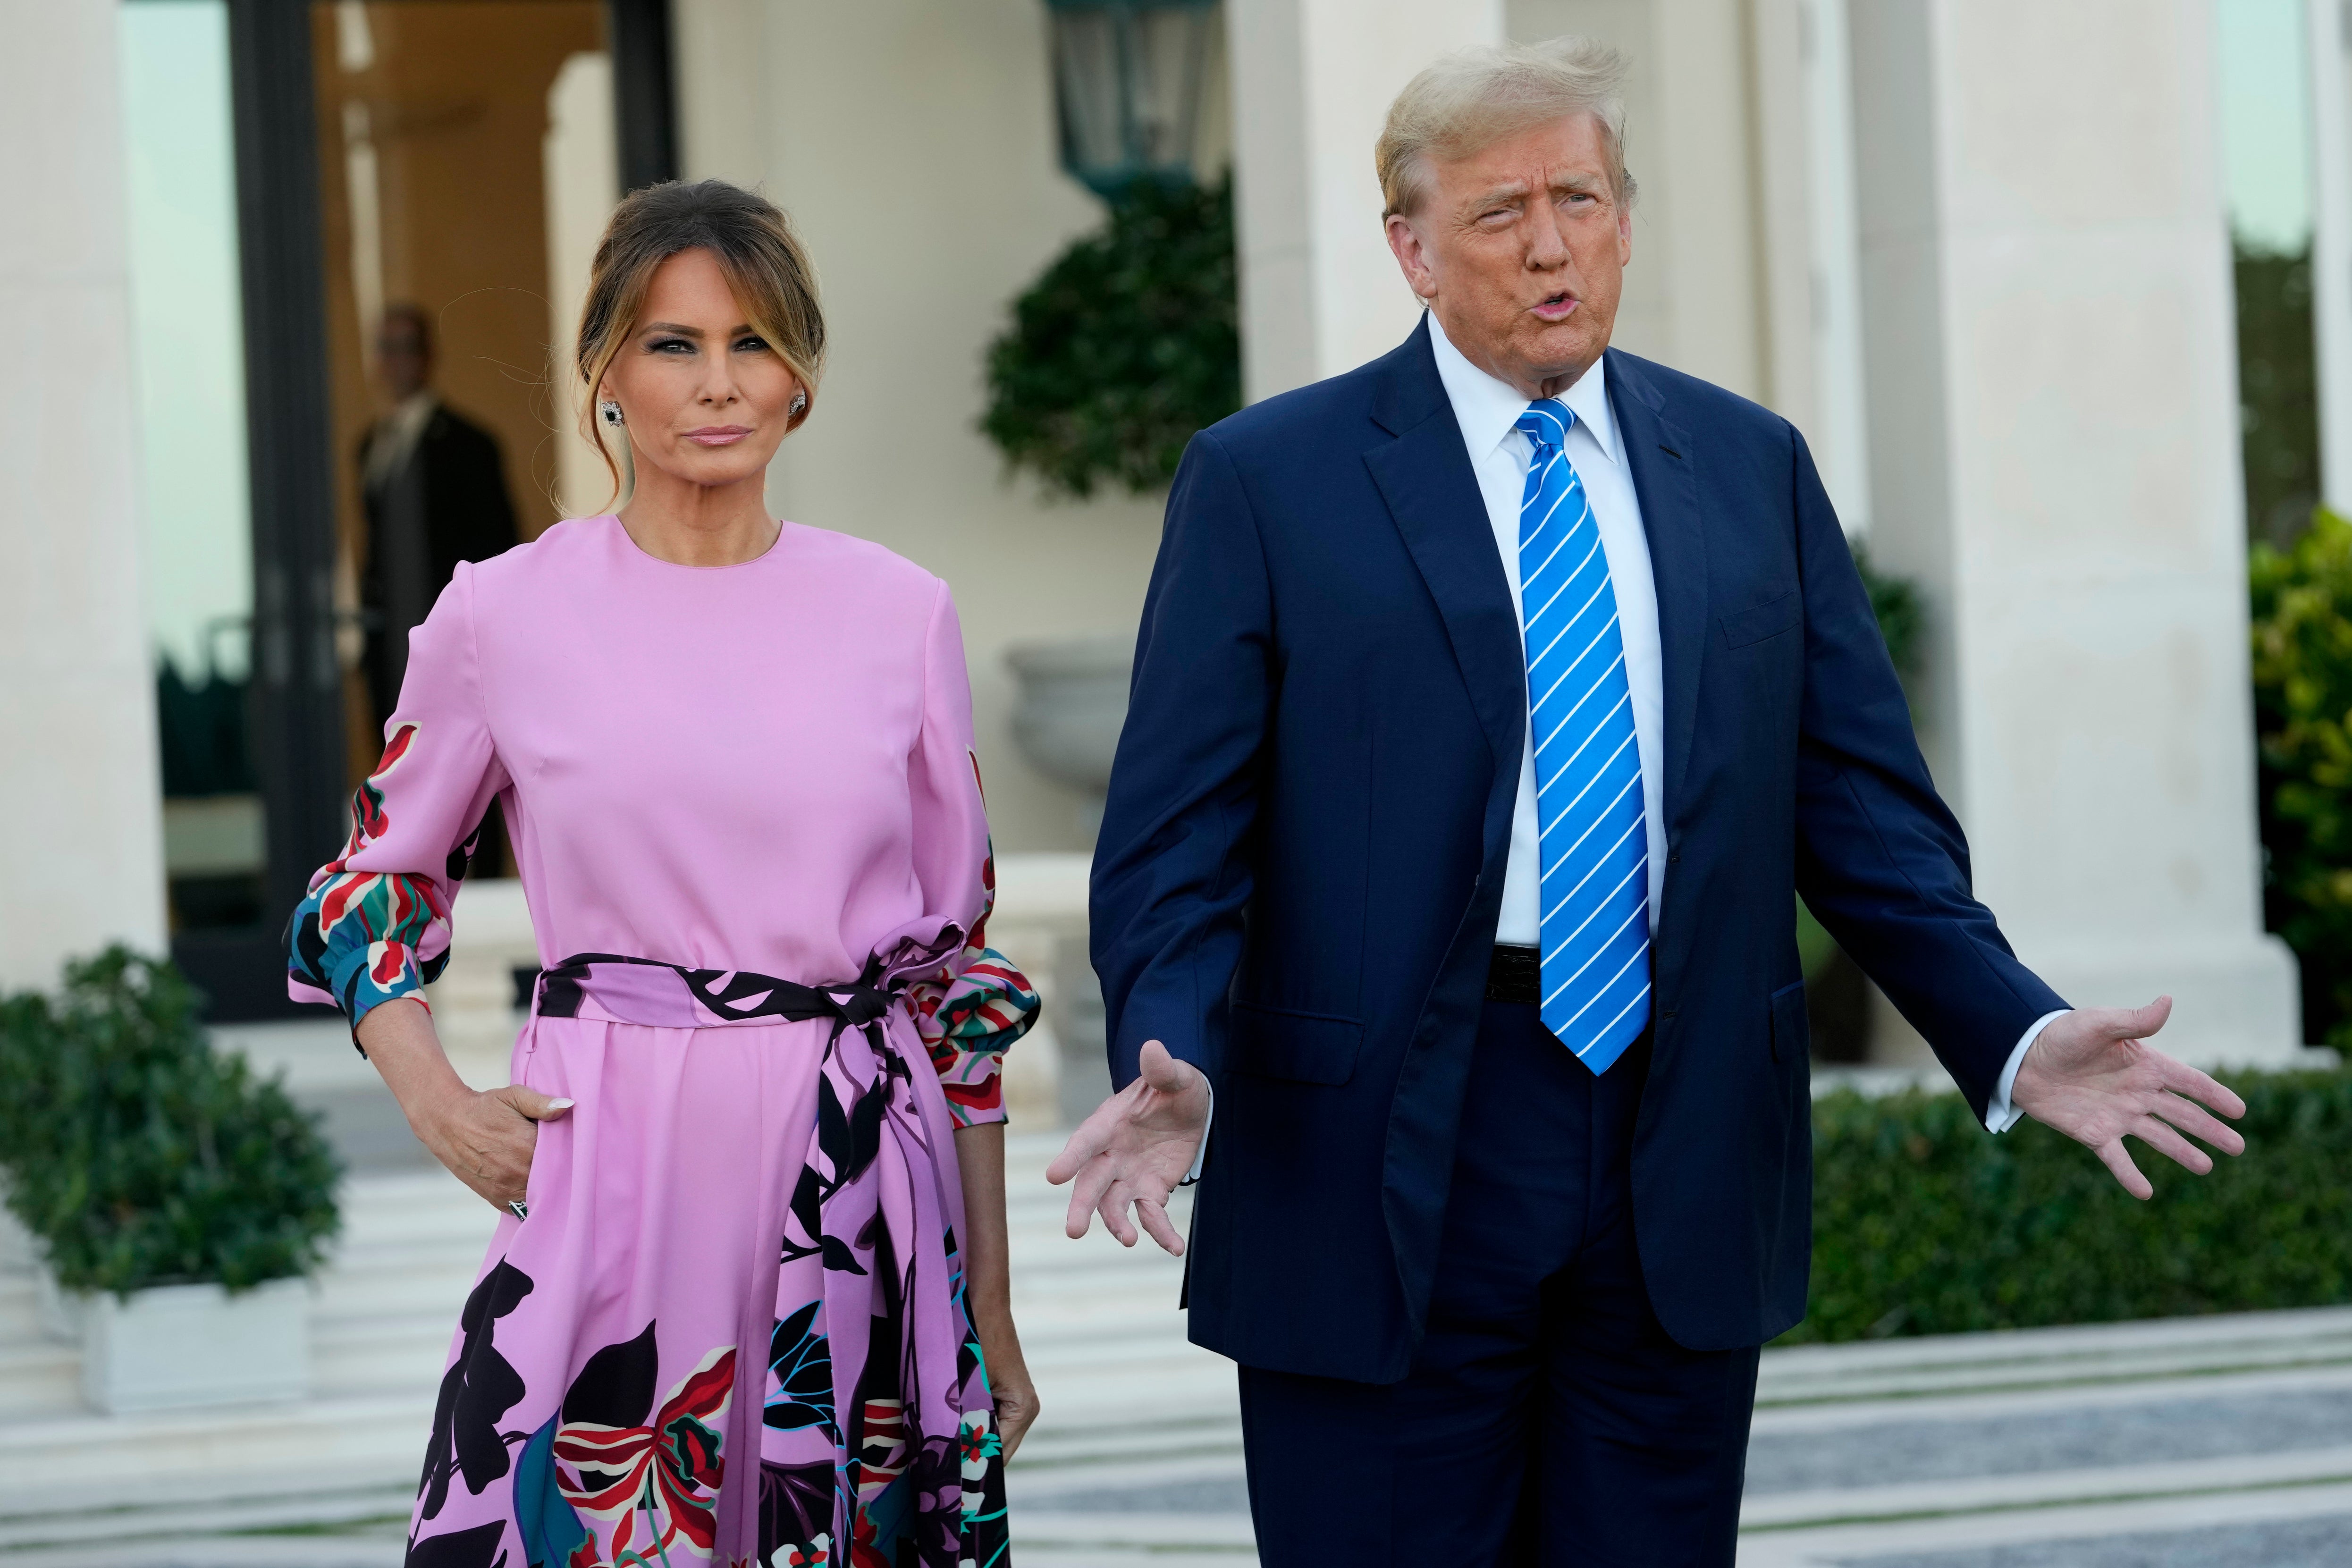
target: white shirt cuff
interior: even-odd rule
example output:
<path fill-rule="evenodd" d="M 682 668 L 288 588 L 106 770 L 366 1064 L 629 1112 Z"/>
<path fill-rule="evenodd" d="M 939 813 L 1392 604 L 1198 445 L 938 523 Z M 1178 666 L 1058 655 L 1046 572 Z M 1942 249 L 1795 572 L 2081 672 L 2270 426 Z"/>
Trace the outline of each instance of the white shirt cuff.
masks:
<path fill-rule="evenodd" d="M 2024 1114 L 2011 1103 L 2014 1081 L 2026 1054 L 2043 1029 L 2053 1021 L 2070 1013 L 2072 1009 L 2063 1008 L 2042 1016 L 2026 1029 L 2010 1057 L 1998 1080 L 1985 1114 L 1985 1125 L 1990 1132 L 1999 1134 L 2011 1129 Z"/>
<path fill-rule="evenodd" d="M 1213 1122 L 1214 1105 L 1213 1087 L 1209 1088 L 1209 1104 L 1208 1112 L 1204 1119 L 1201 1139 L 1192 1164 L 1179 1186 L 1196 1184 L 1202 1175 L 1210 1130 Z"/>

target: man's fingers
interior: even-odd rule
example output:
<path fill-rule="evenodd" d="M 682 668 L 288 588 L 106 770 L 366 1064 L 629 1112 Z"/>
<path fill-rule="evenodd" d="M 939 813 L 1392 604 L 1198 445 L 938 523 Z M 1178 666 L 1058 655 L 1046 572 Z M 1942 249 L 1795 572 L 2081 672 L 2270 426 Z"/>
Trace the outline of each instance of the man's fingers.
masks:
<path fill-rule="evenodd" d="M 1117 1141 L 1124 1124 L 1131 1118 L 1141 1089 L 1134 1085 L 1108 1098 L 1075 1129 L 1061 1152 L 1047 1167 L 1047 1179 L 1056 1185 L 1071 1179 L 1091 1161 L 1110 1148 Z"/>
<path fill-rule="evenodd" d="M 2152 1149 L 2199 1175 L 2209 1174 L 2214 1163 L 2209 1154 L 2162 1121 L 2151 1114 L 2140 1118 L 2130 1131 Z"/>
<path fill-rule="evenodd" d="M 2126 1191 L 2137 1199 L 2146 1200 L 2153 1197 L 2153 1186 L 2131 1160 L 2119 1138 L 2098 1147 L 2095 1152 Z"/>
<path fill-rule="evenodd" d="M 1097 1212 L 1101 1214 L 1107 1228 L 1122 1246 L 1132 1248 L 1136 1242 L 1138 1234 L 1125 1213 L 1129 1200 L 1128 1184 L 1122 1182 L 1112 1184 L 1097 1206 Z"/>
<path fill-rule="evenodd" d="M 2130 1009 L 2101 1009 L 2096 1023 L 2101 1031 L 2115 1040 L 2137 1040 L 2148 1038 L 2160 1031 L 2168 1018 L 2173 1005 L 2169 995 L 2160 995 L 2146 1006 Z"/>
<path fill-rule="evenodd" d="M 1074 1186 L 1071 1201 L 1069 1234 L 1075 1238 L 1084 1236 L 1084 1215 L 1101 1207 L 1105 1196 L 1118 1182 L 1118 1173 L 1114 1163 L 1106 1156 L 1090 1161 L 1080 1172 Z"/>
<path fill-rule="evenodd" d="M 1107 1134 L 1097 1127 L 1097 1110 L 1072 1132 L 1064 1148 L 1048 1165 L 1045 1174 L 1049 1184 L 1057 1185 L 1069 1182 L 1092 1160 L 1101 1153 L 1107 1142 Z"/>
<path fill-rule="evenodd" d="M 2151 1113 L 2183 1131 L 2231 1155 L 2242 1154 L 2245 1146 L 2242 1136 L 2208 1112 L 2205 1108 L 2175 1092 L 2158 1095 Z"/>
<path fill-rule="evenodd" d="M 1081 1239 L 1087 1235 L 1091 1224 L 1094 1208 L 1082 1193 L 1074 1192 L 1066 1214 L 1066 1235 L 1072 1240 Z"/>
<path fill-rule="evenodd" d="M 1170 1094 L 1179 1093 L 1190 1087 L 1197 1070 L 1170 1054 L 1160 1041 L 1150 1040 L 1145 1043 L 1139 1053 L 1139 1066 L 1141 1078 L 1152 1089 Z"/>
<path fill-rule="evenodd" d="M 2237 1120 L 2246 1113 L 2246 1106 L 2241 1097 L 2208 1074 L 2158 1052 L 2157 1057 L 2164 1087 L 2175 1094 L 2200 1103 L 2223 1116 Z"/>
<path fill-rule="evenodd" d="M 1184 1250 L 1184 1242 L 1166 1215 L 1163 1199 L 1159 1201 L 1145 1198 L 1138 1200 L 1135 1211 L 1144 1228 L 1158 1244 L 1171 1256 L 1181 1257 Z"/>

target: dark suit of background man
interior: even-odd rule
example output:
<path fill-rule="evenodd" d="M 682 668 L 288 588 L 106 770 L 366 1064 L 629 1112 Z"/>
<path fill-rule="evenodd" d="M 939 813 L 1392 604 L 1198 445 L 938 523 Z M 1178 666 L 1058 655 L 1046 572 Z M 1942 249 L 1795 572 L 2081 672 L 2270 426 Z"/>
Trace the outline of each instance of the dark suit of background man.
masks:
<path fill-rule="evenodd" d="M 359 586 L 364 626 L 362 667 L 378 728 L 387 722 L 396 704 L 406 664 L 409 632 L 424 621 L 459 562 L 481 562 L 511 548 L 520 541 L 498 441 L 489 432 L 446 407 L 431 386 L 434 350 L 429 316 L 415 304 L 393 304 L 383 314 L 377 342 L 378 377 L 393 408 L 362 437 L 359 456 L 367 535 Z M 483 875 L 503 874 L 505 857 L 502 817 L 495 807 L 484 818 L 473 861 Z"/>
<path fill-rule="evenodd" d="M 516 521 L 495 436 L 444 405 L 431 385 L 434 353 L 429 318 L 419 306 L 394 303 L 383 311 L 377 342 L 378 376 L 393 407 L 363 437 L 359 454 L 367 535 L 359 590 L 367 629 L 362 660 L 378 724 L 390 717 L 404 674 L 409 631 L 423 622 L 459 562 L 485 561 L 518 543 Z"/>
<path fill-rule="evenodd" d="M 1257 404 L 1197 437 L 1173 485 L 1093 874 L 1092 929 L 1119 1091 L 1075 1134 L 1052 1175 L 1077 1181 L 1070 1217 L 1182 1249 L 1161 1208 L 1211 1122 L 1187 1270 L 1192 1339 L 1238 1362 L 1252 1505 L 1266 1567 L 1730 1564 L 1759 1347 L 1803 1314 L 1810 1247 L 1809 1042 L 1791 895 L 1805 900 L 1923 1033 L 1989 1125 L 2030 1113 L 2084 1142 L 2142 1196 L 2126 1132 L 2200 1171 L 2211 1161 L 2165 1121 L 2235 1153 L 2242 1141 L 2182 1094 L 2240 1115 L 2227 1089 L 2143 1046 L 2168 1009 L 2066 1012 L 1973 898 L 1962 832 L 1933 789 L 1862 585 L 1802 439 L 1784 419 L 1714 386 L 1606 347 L 1632 239 L 1614 52 L 1570 39 L 1450 58 L 1406 88 L 1379 150 L 1391 247 L 1429 315 L 1396 351 L 1354 372 Z"/>

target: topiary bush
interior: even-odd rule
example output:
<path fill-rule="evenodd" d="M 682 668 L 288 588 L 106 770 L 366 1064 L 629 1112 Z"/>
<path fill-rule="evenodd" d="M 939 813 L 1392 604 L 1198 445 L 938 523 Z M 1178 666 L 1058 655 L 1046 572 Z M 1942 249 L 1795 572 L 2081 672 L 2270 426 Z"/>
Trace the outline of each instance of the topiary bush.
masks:
<path fill-rule="evenodd" d="M 1916 1092 L 1869 1100 L 1848 1089 L 1815 1102 L 1815 1244 L 1808 1318 L 1781 1342 L 1820 1342 L 2337 1304 L 2352 1296 L 2352 1071 L 2224 1075 L 2247 1103 L 2245 1154 L 2199 1178 L 2134 1143 L 2133 1153 L 2158 1190 L 2147 1204 L 2125 1194 L 2090 1151 L 2030 1120 L 1998 1137 L 1989 1136 L 1958 1095 Z"/>
<path fill-rule="evenodd" d="M 312 1270 L 340 1223 L 332 1192 L 341 1169 L 311 1115 L 297 1108 L 276 1080 L 257 1080 L 241 1058 L 214 1053 L 195 1016 L 200 997 L 173 966 L 117 948 L 68 968 L 59 997 L 24 994 L 0 1001 L 0 1165 L 7 1173 L 7 1206 L 38 1240 L 59 1283 L 68 1290 L 128 1292 L 149 1286 L 215 1281 L 235 1291 Z"/>
<path fill-rule="evenodd" d="M 2250 551 L 2252 626 L 2266 921 L 2302 958 L 2306 1037 L 2352 1046 L 2352 522 L 2322 508 L 2304 534 L 2284 551 L 2259 542 Z"/>
<path fill-rule="evenodd" d="M 1880 573 L 1872 563 L 1864 542 L 1851 540 L 1849 546 L 1895 670 L 1906 681 L 1916 674 L 1923 609 L 1916 584 L 1910 579 Z"/>
<path fill-rule="evenodd" d="M 1073 244 L 1014 303 L 1013 326 L 989 349 L 986 364 L 989 404 L 980 426 L 1013 466 L 1034 472 L 1051 493 L 1084 499 L 1107 483 L 1145 494 L 1168 485 L 1191 436 L 1241 407 L 1240 351 L 1230 178 L 1210 186 L 1138 180 L 1115 203 L 1105 228 Z"/>

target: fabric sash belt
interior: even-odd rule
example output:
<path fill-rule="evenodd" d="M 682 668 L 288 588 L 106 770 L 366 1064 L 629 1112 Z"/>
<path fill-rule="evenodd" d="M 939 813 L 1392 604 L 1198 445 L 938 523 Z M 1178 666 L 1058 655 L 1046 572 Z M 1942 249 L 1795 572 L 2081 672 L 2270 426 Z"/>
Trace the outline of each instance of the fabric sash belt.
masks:
<path fill-rule="evenodd" d="M 911 976 L 887 968 L 879 954 L 871 957 L 856 981 L 813 986 L 740 970 L 693 969 L 646 959 L 606 954 L 579 954 L 541 973 L 533 1010 L 542 1016 L 583 1017 L 645 1026 L 694 1028 L 833 1017 L 835 1038 L 847 1026 L 863 1029 L 879 1048 L 877 1024 L 898 1000 Z"/>
<path fill-rule="evenodd" d="M 977 1342 L 965 1313 L 958 1242 L 963 1210 L 944 1099 L 920 1096 L 908 1057 L 921 1050 L 909 1012 L 896 1044 L 884 1026 L 909 984 L 936 976 L 964 934 L 950 924 L 929 941 L 903 942 L 870 958 L 856 981 L 811 985 L 743 971 L 696 969 L 613 954 L 579 954 L 542 973 L 534 1000 L 536 1016 L 685 1029 L 831 1019 L 817 1089 L 816 1122 L 784 1221 L 780 1264 L 819 1258 L 833 1384 L 832 1427 L 845 1486 L 836 1489 L 834 1542 L 845 1542 L 886 1516 L 921 1543 L 916 1562 L 951 1562 L 967 1514 L 981 1505 L 979 1460 L 993 1450 L 992 1412 Z M 767 1399 L 784 1400 L 771 1373 Z"/>

